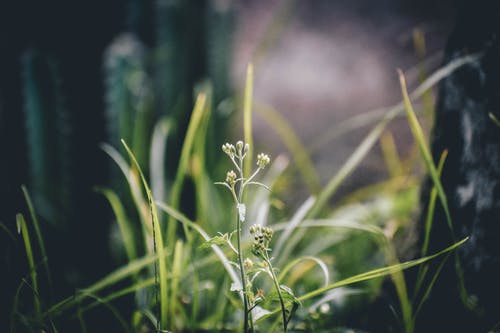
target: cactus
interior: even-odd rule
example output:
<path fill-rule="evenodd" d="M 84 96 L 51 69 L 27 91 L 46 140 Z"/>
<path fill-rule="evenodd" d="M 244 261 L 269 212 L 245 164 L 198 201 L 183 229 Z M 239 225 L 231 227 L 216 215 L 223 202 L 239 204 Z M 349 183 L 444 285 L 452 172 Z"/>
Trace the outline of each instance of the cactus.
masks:
<path fill-rule="evenodd" d="M 106 51 L 104 57 L 104 68 L 106 96 L 106 113 L 108 140 L 114 147 L 120 147 L 120 139 L 123 139 L 131 145 L 140 164 L 147 168 L 149 158 L 148 154 L 152 127 L 152 114 L 153 98 L 151 82 L 147 73 L 146 60 L 147 52 L 144 45 L 132 34 L 122 34 L 113 41 Z"/>
<path fill-rule="evenodd" d="M 34 50 L 25 53 L 22 60 L 23 74 L 24 112 L 25 112 L 30 180 L 35 203 L 40 214 L 49 222 L 57 223 L 66 219 L 71 208 L 71 152 L 70 148 L 71 134 L 70 117 L 64 106 L 57 66 L 50 58 L 42 55 Z"/>

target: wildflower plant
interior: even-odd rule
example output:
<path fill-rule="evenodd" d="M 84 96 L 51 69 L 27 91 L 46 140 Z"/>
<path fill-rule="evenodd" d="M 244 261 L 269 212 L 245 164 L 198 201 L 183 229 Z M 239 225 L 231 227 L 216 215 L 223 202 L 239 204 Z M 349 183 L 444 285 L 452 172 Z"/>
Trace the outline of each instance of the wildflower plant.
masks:
<path fill-rule="evenodd" d="M 257 167 L 248 178 L 244 175 L 244 161 L 251 146 L 239 140 L 235 145 L 226 142 L 221 149 L 230 159 L 235 169 L 227 171 L 225 181 L 215 183 L 225 187 L 230 191 L 236 208 L 236 229 L 229 234 L 222 234 L 211 239 L 207 244 L 227 244 L 236 255 L 237 259 L 235 266 L 239 268 L 241 285 L 232 285 L 231 290 L 239 292 L 242 299 L 244 311 L 244 332 L 253 332 L 254 328 L 252 314 L 252 310 L 266 299 L 264 291 L 260 289 L 255 290 L 253 283 L 259 274 L 264 273 L 270 277 L 274 284 L 281 308 L 284 329 L 286 333 L 288 323 L 292 314 L 298 306 L 298 302 L 289 288 L 285 286 L 281 286 L 272 263 L 271 250 L 269 246 L 274 232 L 271 228 L 258 225 L 254 225 L 249 228 L 250 233 L 253 238 L 251 245 L 251 251 L 255 258 L 255 262 L 244 254 L 242 243 L 242 226 L 246 221 L 246 206 L 244 202 L 244 195 L 246 188 L 250 185 L 262 186 L 269 190 L 267 186 L 254 180 L 258 174 L 270 163 L 270 157 L 263 153 L 258 154 L 256 163 Z M 293 311 L 287 311 L 285 303 L 284 293 L 291 302 Z M 234 233 L 236 237 L 236 247 L 231 240 Z"/>

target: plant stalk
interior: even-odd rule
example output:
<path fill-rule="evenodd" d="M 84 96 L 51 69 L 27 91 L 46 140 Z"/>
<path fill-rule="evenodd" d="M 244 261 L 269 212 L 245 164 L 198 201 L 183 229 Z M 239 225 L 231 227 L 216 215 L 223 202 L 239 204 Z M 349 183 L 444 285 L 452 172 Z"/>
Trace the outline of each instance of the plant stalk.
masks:
<path fill-rule="evenodd" d="M 279 297 L 282 315 L 284 332 L 285 333 L 287 332 L 288 321 L 287 317 L 286 310 L 280 287 L 279 282 L 270 261 L 267 251 L 266 251 L 264 255 L 265 255 L 265 261 L 272 276 L 273 281 Z"/>

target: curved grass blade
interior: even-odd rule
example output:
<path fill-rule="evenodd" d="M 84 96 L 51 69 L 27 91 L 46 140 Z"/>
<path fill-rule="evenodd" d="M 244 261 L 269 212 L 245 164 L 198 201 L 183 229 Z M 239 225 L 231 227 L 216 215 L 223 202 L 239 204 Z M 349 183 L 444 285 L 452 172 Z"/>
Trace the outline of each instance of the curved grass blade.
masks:
<path fill-rule="evenodd" d="M 432 255 L 422 258 L 408 261 L 403 263 L 376 269 L 350 277 L 334 283 L 322 288 L 319 288 L 302 296 L 298 297 L 299 302 L 303 302 L 320 295 L 330 290 L 344 286 L 368 280 L 382 277 L 422 264 L 451 251 L 458 247 L 468 240 L 468 237 Z M 278 314 L 281 310 L 278 308 L 259 318 L 259 320 Z"/>
<path fill-rule="evenodd" d="M 158 254 L 158 259 L 155 263 L 155 276 L 159 280 L 160 298 L 159 302 L 160 304 L 160 312 L 161 324 L 157 326 L 158 330 L 167 325 L 168 288 L 167 281 L 167 272 L 166 263 L 163 254 L 164 253 L 163 238 L 159 220 L 155 203 L 150 189 L 143 173 L 134 155 L 123 139 L 121 141 L 134 165 L 138 171 L 148 198 L 150 209 L 152 229 L 153 231 L 153 238 L 155 254 Z M 159 272 L 156 271 L 156 266 L 158 264 Z"/>
<path fill-rule="evenodd" d="M 133 261 L 126 265 L 114 271 L 98 281 L 82 290 L 88 293 L 94 294 L 107 287 L 111 286 L 124 279 L 135 274 L 160 258 L 158 255 L 151 255 Z M 44 315 L 53 314 L 57 315 L 81 302 L 84 296 L 77 294 L 66 298 L 52 306 Z M 166 257 L 166 251 L 163 251 L 163 256 Z"/>
<path fill-rule="evenodd" d="M 172 187 L 170 198 L 172 207 L 176 209 L 179 207 L 181 194 L 187 171 L 189 168 L 189 161 L 196 135 L 198 129 L 201 123 L 206 106 L 206 95 L 202 93 L 198 95 L 195 103 L 182 148 L 179 163 L 174 181 Z M 169 218 L 167 228 L 167 242 L 171 244 L 175 243 L 176 231 L 176 224 Z M 190 237 L 187 233 L 185 237 Z"/>
<path fill-rule="evenodd" d="M 299 225 L 304 219 L 306 215 L 311 208 L 315 202 L 315 197 L 309 197 L 298 209 L 294 215 L 291 219 L 289 223 L 286 224 L 286 227 L 280 236 L 275 246 L 273 251 L 280 254 L 279 258 L 284 258 L 281 260 L 287 260 L 290 256 L 293 249 L 302 238 L 303 234 L 302 232 L 298 232 L 294 235 L 292 235 Z M 284 264 L 280 259 L 279 264 Z"/>
<path fill-rule="evenodd" d="M 388 123 L 402 112 L 404 111 L 404 103 L 400 103 L 388 109 L 383 115 L 378 124 L 373 128 L 348 159 L 341 168 L 330 180 L 318 196 L 317 202 L 308 215 L 308 217 L 314 217 L 318 215 L 321 210 L 342 183 L 346 177 L 350 175 L 363 159 L 375 144 Z M 466 64 L 476 61 L 480 55 L 475 54 L 459 58 L 449 63 L 445 66 L 434 72 L 430 77 L 417 87 L 410 97 L 415 98 L 419 97 L 442 79 L 457 69 Z"/>
<path fill-rule="evenodd" d="M 205 241 L 209 241 L 211 238 L 199 225 L 192 221 L 172 207 L 165 204 L 157 202 L 157 206 L 162 210 L 169 215 L 174 219 L 198 232 L 205 240 Z M 230 276 L 233 283 L 241 285 L 241 281 L 238 276 L 236 272 L 230 264 L 230 260 L 226 257 L 223 251 L 216 245 L 212 243 L 211 247 L 219 259 Z"/>
<path fill-rule="evenodd" d="M 29 266 L 34 298 L 33 302 L 35 313 L 37 319 L 41 319 L 42 315 L 41 304 L 40 305 L 38 284 L 37 271 L 35 265 L 31 242 L 28 229 L 23 214 L 16 214 L 16 221 L 19 231 L 22 235 L 24 243 Z"/>
<path fill-rule="evenodd" d="M 436 189 L 439 198 L 442 204 L 446 217 L 448 225 L 452 233 L 452 237 L 454 238 L 454 232 L 451 217 L 448 206 L 447 198 L 439 178 L 438 172 L 427 144 L 421 127 L 413 109 L 407 90 L 404 75 L 402 71 L 398 69 L 399 78 L 404 102 L 410 128 L 424 160 L 427 169 Z"/>
<path fill-rule="evenodd" d="M 149 217 L 147 204 L 140 189 L 140 183 L 135 174 L 125 160 L 121 155 L 115 148 L 108 144 L 103 143 L 99 147 L 109 156 L 110 156 L 120 169 L 125 177 L 130 187 L 131 194 L 136 207 L 143 226 L 144 226 L 149 233 L 152 233 L 152 229 L 149 224 L 148 217 Z"/>
<path fill-rule="evenodd" d="M 253 64 L 249 63 L 247 67 L 246 77 L 246 81 L 244 95 L 244 106 L 243 110 L 244 114 L 244 142 L 250 146 L 246 155 L 247 156 L 244 167 L 244 177 L 248 177 L 251 173 L 252 166 L 254 145 L 253 145 L 252 122 L 252 112 L 253 90 Z"/>
<path fill-rule="evenodd" d="M 82 307 L 81 311 L 84 312 L 88 311 L 96 307 L 105 303 L 111 302 L 113 300 L 126 295 L 133 293 L 137 291 L 154 285 L 154 278 L 150 278 L 145 280 L 139 281 L 135 283 L 131 286 L 127 287 L 112 293 L 104 297 L 101 297 L 99 301 L 96 301 L 84 307 Z"/>
<path fill-rule="evenodd" d="M 157 123 L 154 128 L 151 141 L 150 156 L 150 166 L 151 188 L 153 195 L 158 201 L 164 201 L 166 192 L 165 185 L 165 176 L 164 172 L 165 168 L 164 164 L 166 153 L 166 143 L 173 126 L 171 120 L 166 117 L 162 117 Z"/>
<path fill-rule="evenodd" d="M 489 115 L 488 113 L 490 119 L 499 127 L 500 127 L 500 120 L 498 120 L 498 119 L 494 114 L 490 112 Z"/>
<path fill-rule="evenodd" d="M 274 130 L 278 134 L 285 145 L 292 155 L 295 163 L 311 194 L 319 193 L 320 185 L 319 178 L 308 152 L 286 119 L 273 108 L 269 106 L 261 104 L 259 103 L 255 109 L 259 114 Z"/>
<path fill-rule="evenodd" d="M 304 256 L 297 258 L 287 264 L 281 271 L 278 277 L 278 280 L 282 280 L 287 273 L 295 266 L 299 263 L 305 261 L 312 261 L 318 265 L 316 266 L 319 266 L 323 273 L 324 277 L 324 285 L 325 287 L 329 285 L 330 281 L 329 271 L 327 266 L 324 262 L 323 260 L 314 256 Z M 306 272 L 301 272 L 302 274 Z"/>
<path fill-rule="evenodd" d="M 434 186 L 431 191 L 427 213 L 426 217 L 424 237 L 424 241 L 421 252 L 421 255 L 424 256 L 427 254 L 429 244 L 430 236 L 430 232 L 432 228 L 433 218 L 435 209 L 435 205 L 437 197 L 437 190 L 435 186 Z M 442 154 L 439 161 L 437 169 L 437 173 L 439 178 L 441 177 L 442 170 L 444 166 L 445 161 L 448 154 L 448 152 L 446 149 Z"/>
<path fill-rule="evenodd" d="M 23 184 L 21 187 L 30 215 L 35 232 L 40 249 L 42 256 L 42 260 L 45 272 L 50 293 L 52 296 L 52 291 L 53 289 L 52 284 L 52 280 L 48 263 L 48 258 L 42 234 L 39 225 L 38 219 L 35 212 L 32 202 L 31 198 L 27 189 Z"/>
<path fill-rule="evenodd" d="M 371 124 L 376 123 L 384 118 L 385 114 L 396 108 L 399 110 L 398 115 L 399 117 L 404 111 L 404 104 L 401 102 L 397 104 L 386 108 L 379 108 L 359 114 L 339 123 L 324 134 L 315 142 L 310 146 L 309 151 L 314 152 L 318 150 L 323 146 L 338 137 L 351 131 Z M 480 55 L 476 54 L 473 54 L 455 59 L 444 66 L 435 71 L 410 94 L 410 98 L 415 99 L 423 96 L 427 91 L 441 80 L 462 66 L 477 61 Z"/>
<path fill-rule="evenodd" d="M 448 259 L 451 253 L 448 253 L 444 259 L 442 261 L 438 267 L 431 281 L 427 287 L 421 300 L 416 308 L 415 313 L 414 311 L 414 316 L 413 320 L 415 321 L 423 305 L 430 295 L 430 294 L 441 271 Z"/>
<path fill-rule="evenodd" d="M 99 187 L 95 189 L 104 196 L 105 196 L 111 206 L 113 211 L 122 236 L 123 242 L 129 261 L 131 261 L 137 258 L 137 246 L 135 242 L 135 238 L 133 232 L 133 228 L 127 216 L 124 208 L 118 196 L 115 192 L 110 189 Z"/>
<path fill-rule="evenodd" d="M 118 321 L 122 327 L 124 333 L 125 332 L 131 332 L 126 320 L 123 317 L 115 307 L 107 301 L 106 301 L 98 296 L 91 293 L 85 292 L 83 293 L 84 297 L 89 298 L 95 299 L 99 304 L 103 305 L 108 308 L 113 315 Z M 80 308 L 78 312 L 78 315 L 83 317 L 84 312 L 85 312 L 84 308 Z"/>
<path fill-rule="evenodd" d="M 0 223 L 0 229 L 1 229 L 10 237 L 13 242 L 17 241 L 16 240 L 13 233 L 6 227 L 4 223 Z"/>

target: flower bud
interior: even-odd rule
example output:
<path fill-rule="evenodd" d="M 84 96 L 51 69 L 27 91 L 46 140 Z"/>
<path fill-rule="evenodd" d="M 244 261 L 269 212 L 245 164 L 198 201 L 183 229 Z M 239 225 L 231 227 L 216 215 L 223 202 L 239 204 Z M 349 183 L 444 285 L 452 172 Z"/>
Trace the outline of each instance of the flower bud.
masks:
<path fill-rule="evenodd" d="M 242 152 L 244 145 L 243 141 L 239 140 L 241 141 L 237 141 L 236 146 L 236 151 L 240 154 L 242 154 Z"/>
<path fill-rule="evenodd" d="M 236 151 L 234 145 L 233 145 L 229 143 L 225 143 L 222 147 L 223 152 L 227 154 L 231 159 L 234 158 L 235 153 Z"/>
<path fill-rule="evenodd" d="M 264 169 L 270 162 L 270 158 L 267 154 L 261 153 L 257 156 L 257 165 L 260 169 Z"/>
<path fill-rule="evenodd" d="M 236 182 L 237 175 L 236 174 L 233 170 L 231 170 L 227 172 L 226 177 L 226 183 L 230 185 L 230 186 L 234 186 Z"/>

